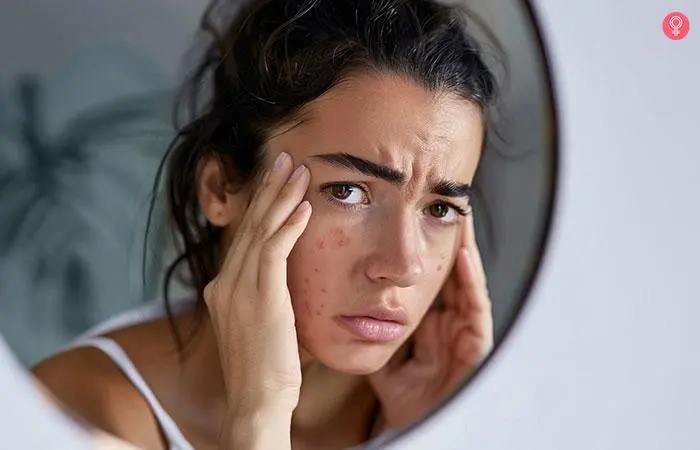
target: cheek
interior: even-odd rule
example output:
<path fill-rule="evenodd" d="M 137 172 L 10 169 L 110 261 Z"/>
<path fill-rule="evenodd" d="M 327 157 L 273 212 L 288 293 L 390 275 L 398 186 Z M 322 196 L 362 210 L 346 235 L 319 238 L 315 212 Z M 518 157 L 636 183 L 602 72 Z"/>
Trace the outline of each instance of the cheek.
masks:
<path fill-rule="evenodd" d="M 315 240 L 315 246 L 317 250 L 331 250 L 346 247 L 351 243 L 351 239 L 347 232 L 342 228 L 338 227 L 334 227 L 329 232 L 322 235 Z"/>
<path fill-rule="evenodd" d="M 300 329 L 306 328 L 310 322 L 320 317 L 328 315 L 333 309 L 331 299 L 341 298 L 336 292 L 342 292 L 341 280 L 346 280 L 347 276 L 343 276 L 348 256 L 337 250 L 349 244 L 350 238 L 342 229 L 336 228 L 324 233 L 314 233 L 314 229 L 308 230 L 299 240 L 292 251 L 288 260 L 288 284 L 295 312 Z"/>
<path fill-rule="evenodd" d="M 432 271 L 426 279 L 426 282 L 421 290 L 421 301 L 417 301 L 416 303 L 421 305 L 419 309 L 421 314 L 426 311 L 437 297 L 445 282 L 450 273 L 450 255 L 445 253 L 438 256 L 429 263 Z"/>

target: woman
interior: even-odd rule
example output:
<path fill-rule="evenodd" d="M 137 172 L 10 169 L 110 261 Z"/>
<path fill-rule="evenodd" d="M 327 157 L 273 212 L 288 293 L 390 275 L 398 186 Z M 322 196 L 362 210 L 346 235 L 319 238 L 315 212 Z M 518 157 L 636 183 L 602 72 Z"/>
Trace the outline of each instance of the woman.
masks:
<path fill-rule="evenodd" d="M 494 96 L 495 84 L 472 39 L 466 36 L 461 12 L 427 0 L 256 0 L 243 4 L 221 35 L 209 19 L 202 24 L 215 38 L 192 81 L 193 93 L 205 87 L 211 96 L 171 146 L 165 167 L 169 211 L 196 296 L 195 305 L 143 323 L 103 333 L 41 363 L 34 372 L 63 403 L 102 429 L 143 448 L 327 449 L 352 447 L 386 431 L 404 427 L 436 406 L 486 354 L 492 345 L 492 325 L 485 277 L 475 242 L 469 200 L 485 134 L 485 109 Z M 191 105 L 203 105 L 196 96 Z"/>

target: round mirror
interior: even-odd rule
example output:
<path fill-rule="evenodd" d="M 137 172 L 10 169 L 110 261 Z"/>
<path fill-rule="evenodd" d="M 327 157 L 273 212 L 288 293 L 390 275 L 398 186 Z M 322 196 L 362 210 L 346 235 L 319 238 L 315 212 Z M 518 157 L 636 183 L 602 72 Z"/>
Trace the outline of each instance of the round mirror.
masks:
<path fill-rule="evenodd" d="M 66 414 L 140 447 L 210 447 L 222 439 L 275 439 L 266 434 L 289 435 L 293 448 L 344 448 L 382 444 L 418 425 L 464 387 L 504 339 L 520 311 L 537 272 L 549 229 L 556 181 L 557 141 L 552 83 L 542 42 L 528 2 L 511 0 L 448 2 L 383 0 L 351 2 L 320 0 L 193 3 L 150 1 L 134 8 L 111 0 L 94 7 L 67 1 L 57 22 L 51 5 L 9 4 L 0 18 L 0 50 L 5 58 L 0 85 L 0 332 L 18 359 Z M 106 392 L 122 393 L 103 405 L 90 401 Z M 45 59 L 29 57 L 44 53 L 48 40 L 57 46 Z M 256 429 L 260 417 L 280 428 Z M 222 437 L 222 429 L 251 431 Z"/>

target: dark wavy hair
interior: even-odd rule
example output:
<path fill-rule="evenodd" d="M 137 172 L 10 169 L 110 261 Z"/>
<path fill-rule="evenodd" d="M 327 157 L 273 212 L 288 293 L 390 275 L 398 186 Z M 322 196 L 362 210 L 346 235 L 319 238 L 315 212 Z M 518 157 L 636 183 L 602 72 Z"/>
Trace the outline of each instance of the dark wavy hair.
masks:
<path fill-rule="evenodd" d="M 209 40 L 203 57 L 191 74 L 175 106 L 176 114 L 187 111 L 186 124 L 180 128 L 168 149 L 157 173 L 149 219 L 149 230 L 158 192 L 165 191 L 168 218 L 174 232 L 178 256 L 168 268 L 164 282 L 165 304 L 179 349 L 183 349 L 183 340 L 175 324 L 168 287 L 181 266 L 187 271 L 187 283 L 196 290 L 198 318 L 204 312 L 203 289 L 217 274 L 219 259 L 218 250 L 222 231 L 204 220 L 197 198 L 197 167 L 203 157 L 217 157 L 233 186 L 246 186 L 261 170 L 262 147 L 274 126 L 293 121 L 304 106 L 353 74 L 369 71 L 405 77 L 431 92 L 455 94 L 485 110 L 496 97 L 495 77 L 483 61 L 477 41 L 469 34 L 468 11 L 429 0 L 251 0 L 247 1 L 225 0 L 212 3 L 205 12 L 200 27 Z"/>

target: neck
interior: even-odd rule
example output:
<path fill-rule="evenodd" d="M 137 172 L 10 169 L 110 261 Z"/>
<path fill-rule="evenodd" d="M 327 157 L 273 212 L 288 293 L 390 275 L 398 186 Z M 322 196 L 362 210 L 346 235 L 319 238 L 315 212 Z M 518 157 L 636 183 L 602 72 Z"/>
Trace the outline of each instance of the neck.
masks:
<path fill-rule="evenodd" d="M 376 399 L 363 376 L 353 375 L 333 370 L 324 365 L 300 346 L 299 350 L 302 370 L 302 383 L 299 401 L 292 418 L 292 434 L 302 439 L 319 440 L 326 436 L 345 434 L 350 441 L 355 435 L 363 439 L 369 433 L 370 419 L 376 405 Z M 188 366 L 195 368 L 192 380 L 215 407 L 209 410 L 222 415 L 226 408 L 225 400 L 226 394 L 217 343 L 208 314 L 205 310 L 199 330 L 192 341 L 191 355 L 188 359 Z"/>
<path fill-rule="evenodd" d="M 369 420 L 376 403 L 375 396 L 365 381 L 365 377 L 336 371 L 322 364 L 300 346 L 300 355 L 302 366 L 302 386 L 298 405 L 294 412 L 292 424 L 292 428 L 301 434 L 316 433 L 325 429 L 335 432 L 341 429 L 346 429 L 354 434 L 368 433 Z"/>

